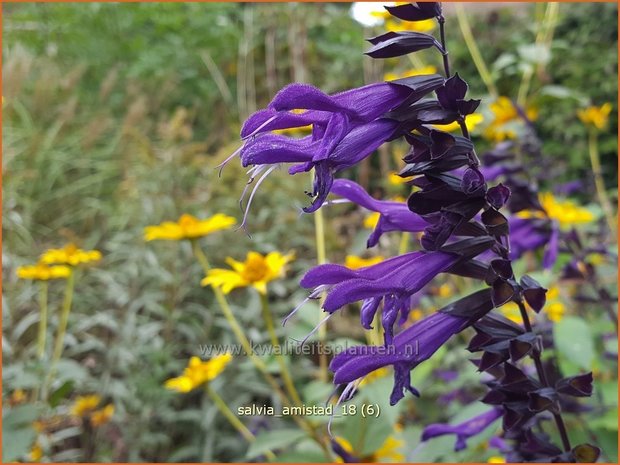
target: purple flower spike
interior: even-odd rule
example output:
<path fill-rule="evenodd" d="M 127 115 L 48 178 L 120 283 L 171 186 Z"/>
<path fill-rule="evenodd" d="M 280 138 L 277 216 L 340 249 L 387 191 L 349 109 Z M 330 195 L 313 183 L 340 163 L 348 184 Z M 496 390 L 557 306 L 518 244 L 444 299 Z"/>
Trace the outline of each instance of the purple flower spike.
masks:
<path fill-rule="evenodd" d="M 457 438 L 454 451 L 459 451 L 465 449 L 467 439 L 480 433 L 502 416 L 502 409 L 498 408 L 494 408 L 486 412 L 471 419 L 456 425 L 442 424 L 432 424 L 426 427 L 422 434 L 422 441 L 426 441 L 432 438 L 448 434 L 454 434 Z"/>
<path fill-rule="evenodd" d="M 417 292 L 438 274 L 445 271 L 463 258 L 458 254 L 442 252 L 413 252 L 386 260 L 373 266 L 352 270 L 343 266 L 330 264 L 320 265 L 308 271 L 301 281 L 301 286 L 308 288 L 315 288 L 328 285 L 329 289 L 322 308 L 331 314 L 345 305 L 358 301 L 363 301 L 362 323 L 365 327 L 369 326 L 380 301 L 384 302 L 382 325 L 384 325 L 386 344 L 392 344 L 393 326 L 399 314 L 408 311 L 408 298 Z"/>
<path fill-rule="evenodd" d="M 380 368 L 391 365 L 395 368 L 395 383 L 390 399 L 391 406 L 395 404 L 404 397 L 404 392 L 408 390 L 418 397 L 418 391 L 410 385 L 410 371 L 418 365 L 429 358 L 453 335 L 461 331 L 468 323 L 468 319 L 437 312 L 413 325 L 394 338 L 394 346 L 359 346 L 353 347 L 335 357 L 330 365 L 330 369 L 334 372 L 334 384 L 344 384 L 352 382 Z"/>
<path fill-rule="evenodd" d="M 484 289 L 451 304 L 437 312 L 419 321 L 396 336 L 393 341 L 393 345 L 379 346 L 359 346 L 353 347 L 338 355 L 331 361 L 330 368 L 334 373 L 334 384 L 351 383 L 380 368 L 392 365 L 395 373 L 394 386 L 390 399 L 391 405 L 395 405 L 404 395 L 407 390 L 419 397 L 418 391 L 410 383 L 410 371 L 429 358 L 451 337 L 467 327 L 492 309 L 489 291 Z"/>
<path fill-rule="evenodd" d="M 373 198 L 358 184 L 352 181 L 344 179 L 338 179 L 334 181 L 331 189 L 331 193 L 349 200 L 371 211 L 380 213 L 379 220 L 374 230 L 368 239 L 367 244 L 369 248 L 375 246 L 378 242 L 383 233 L 394 231 L 409 232 L 418 232 L 422 231 L 429 225 L 423 218 L 409 210 L 406 203 L 402 202 L 388 201 L 381 201 Z"/>

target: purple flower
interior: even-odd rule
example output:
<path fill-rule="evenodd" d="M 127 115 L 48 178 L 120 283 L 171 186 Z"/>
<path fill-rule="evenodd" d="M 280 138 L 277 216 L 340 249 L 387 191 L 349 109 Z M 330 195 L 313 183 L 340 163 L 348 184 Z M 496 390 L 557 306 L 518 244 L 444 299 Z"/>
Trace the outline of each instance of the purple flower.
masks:
<path fill-rule="evenodd" d="M 463 450 L 466 446 L 467 439 L 480 433 L 499 418 L 502 416 L 502 410 L 499 408 L 493 408 L 493 409 L 466 421 L 456 425 L 442 424 L 432 424 L 426 427 L 422 434 L 422 441 L 426 441 L 432 438 L 448 434 L 455 434 L 457 438 L 455 445 L 455 451 Z"/>
<path fill-rule="evenodd" d="M 241 165 L 254 167 L 250 170 L 251 180 L 261 175 L 250 197 L 246 210 L 246 215 L 256 189 L 277 163 L 294 163 L 288 173 L 293 174 L 316 169 L 313 190 L 310 194 L 313 198 L 312 204 L 303 210 L 308 213 L 317 210 L 325 200 L 332 185 L 334 173 L 354 165 L 368 156 L 381 145 L 394 136 L 400 123 L 380 117 L 405 102 L 415 101 L 442 84 L 444 80 L 439 76 L 431 75 L 412 78 L 394 83 L 377 83 L 335 94 L 331 96 L 308 84 L 292 84 L 282 89 L 274 98 L 267 108 L 259 111 L 250 116 L 243 126 L 240 135 L 246 140 L 240 151 Z M 273 134 L 273 130 L 301 127 L 312 125 L 311 136 L 296 138 Z"/>
<path fill-rule="evenodd" d="M 419 392 L 410 384 L 410 372 L 418 365 L 432 356 L 450 337 L 466 328 L 493 308 L 490 291 L 486 289 L 472 294 L 453 303 L 409 327 L 395 337 L 392 345 L 378 346 L 355 346 L 334 357 L 329 367 L 334 374 L 334 384 L 349 383 L 349 387 L 357 380 L 380 368 L 392 365 L 394 369 L 394 387 L 390 397 L 390 402 L 393 406 L 402 398 L 407 390 L 419 397 Z M 345 392 L 350 395 L 353 389 L 347 388 Z"/>
<path fill-rule="evenodd" d="M 533 251 L 544 247 L 543 266 L 546 269 L 551 268 L 556 261 L 559 251 L 559 236 L 560 232 L 557 224 L 543 219 L 510 217 L 509 219 L 510 227 L 510 237 L 511 251 L 510 258 L 514 260 L 519 258 L 528 251 Z"/>
<path fill-rule="evenodd" d="M 380 368 L 392 365 L 395 371 L 395 378 L 394 387 L 390 397 L 390 404 L 394 405 L 403 398 L 406 390 L 419 397 L 419 392 L 410 383 L 410 371 L 418 365 L 429 358 L 453 335 L 459 332 L 468 325 L 468 319 L 438 312 L 419 321 L 396 336 L 391 346 L 359 346 L 353 347 L 335 357 L 330 364 L 330 368 L 334 373 L 334 384 L 341 384 L 350 383 Z"/>
<path fill-rule="evenodd" d="M 405 202 L 387 201 L 381 201 L 373 198 L 358 184 L 352 181 L 344 179 L 336 179 L 332 185 L 331 192 L 334 194 L 347 199 L 371 211 L 380 213 L 379 220 L 374 230 L 367 240 L 367 247 L 372 247 L 376 245 L 383 233 L 394 231 L 417 232 L 423 231 L 428 224 L 422 217 L 410 211 Z"/>
<path fill-rule="evenodd" d="M 339 265 L 333 264 L 320 265 L 308 271 L 301 281 L 301 286 L 308 288 L 315 288 L 314 295 L 320 290 L 329 289 L 322 308 L 331 314 L 347 304 L 362 300 L 361 323 L 364 328 L 371 329 L 371 324 L 379 305 L 383 300 L 382 325 L 385 331 L 385 341 L 387 345 L 392 342 L 393 326 L 399 314 L 409 311 L 410 297 L 417 292 L 438 274 L 448 269 L 462 259 L 458 254 L 442 252 L 413 252 L 389 259 L 375 265 L 355 270 Z"/>

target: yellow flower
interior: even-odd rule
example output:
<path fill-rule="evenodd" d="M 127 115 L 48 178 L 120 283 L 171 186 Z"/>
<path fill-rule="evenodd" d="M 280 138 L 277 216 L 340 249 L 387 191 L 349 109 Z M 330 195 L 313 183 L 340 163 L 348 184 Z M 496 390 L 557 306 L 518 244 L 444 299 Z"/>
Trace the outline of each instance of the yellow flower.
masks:
<path fill-rule="evenodd" d="M 413 22 L 409 21 L 401 21 L 397 20 L 390 16 L 385 23 L 386 29 L 395 32 L 407 31 L 422 32 L 427 32 L 432 30 L 435 28 L 436 22 L 434 19 L 430 19 L 421 21 L 417 21 Z"/>
<path fill-rule="evenodd" d="M 401 439 L 397 439 L 394 435 L 388 437 L 380 447 L 371 454 L 367 456 L 359 457 L 361 463 L 386 462 L 401 463 L 405 461 L 405 456 L 402 451 L 405 442 Z M 355 456 L 355 453 L 352 444 L 347 439 L 340 437 L 336 437 L 335 440 L 346 452 Z M 342 463 L 342 459 L 337 458 L 337 463 Z M 395 431 L 400 428 L 395 427 Z"/>
<path fill-rule="evenodd" d="M 345 259 L 345 267 L 352 269 L 357 269 L 374 265 L 383 261 L 385 257 L 379 256 L 367 258 L 363 258 L 358 256 L 348 255 Z"/>
<path fill-rule="evenodd" d="M 452 289 L 450 285 L 446 283 L 441 285 L 438 289 L 438 296 L 442 298 L 447 298 L 452 296 Z"/>
<path fill-rule="evenodd" d="M 421 75 L 434 74 L 437 72 L 437 68 L 433 65 L 429 65 L 418 68 L 413 68 L 400 73 L 388 72 L 384 74 L 384 81 L 390 81 L 409 77 Z"/>
<path fill-rule="evenodd" d="M 40 259 L 42 263 L 50 265 L 54 264 L 75 266 L 86 263 L 99 261 L 102 257 L 101 252 L 94 250 L 87 250 L 89 251 L 79 249 L 75 244 L 71 243 L 60 249 L 49 249 L 42 254 Z"/>
<path fill-rule="evenodd" d="M 417 321 L 423 318 L 424 314 L 421 309 L 417 308 L 414 309 L 410 311 L 408 319 L 412 321 Z"/>
<path fill-rule="evenodd" d="M 169 379 L 164 384 L 166 388 L 184 393 L 188 392 L 216 378 L 224 369 L 232 359 L 232 355 L 227 353 L 215 357 L 205 362 L 198 357 L 191 357 L 181 376 Z"/>
<path fill-rule="evenodd" d="M 403 177 L 399 176 L 396 172 L 391 172 L 388 178 L 388 182 L 392 185 L 401 185 L 408 182 L 412 179 L 412 176 L 407 177 Z"/>
<path fill-rule="evenodd" d="M 567 227 L 592 222 L 595 216 L 587 209 L 579 206 L 570 200 L 559 200 L 555 198 L 551 192 L 539 193 L 539 200 L 548 217 L 559 222 L 561 227 Z M 516 213 L 519 218 L 545 218 L 545 215 L 539 211 L 523 211 Z"/>
<path fill-rule="evenodd" d="M 467 128 L 470 133 L 474 131 L 477 126 L 484 121 L 483 115 L 479 113 L 473 113 L 466 116 L 465 119 L 465 124 Z M 460 127 L 457 122 L 453 122 L 448 124 L 436 124 L 432 126 L 435 128 L 444 131 L 448 132 L 452 132 L 459 131 Z"/>
<path fill-rule="evenodd" d="M 565 311 L 565 305 L 561 302 L 558 301 L 547 304 L 545 309 L 548 319 L 554 322 L 560 321 L 564 315 Z"/>
<path fill-rule="evenodd" d="M 194 239 L 206 236 L 216 231 L 228 229 L 237 222 L 233 217 L 218 213 L 211 217 L 203 220 L 200 220 L 193 216 L 188 214 L 183 214 L 177 222 L 164 222 L 158 225 L 147 226 L 144 230 L 144 236 L 146 241 L 159 240 L 175 240 Z"/>
<path fill-rule="evenodd" d="M 363 378 L 359 385 L 359 389 L 360 388 L 373 382 L 385 377 L 389 374 L 389 369 L 386 367 L 382 367 L 370 373 Z"/>
<path fill-rule="evenodd" d="M 506 463 L 506 459 L 504 457 L 500 456 L 491 456 L 487 461 L 487 463 Z"/>
<path fill-rule="evenodd" d="M 92 394 L 94 395 L 78 396 L 70 410 L 71 415 L 78 417 L 83 417 L 89 414 L 96 409 L 101 401 L 100 395 Z"/>
<path fill-rule="evenodd" d="M 90 418 L 91 425 L 94 427 L 100 426 L 110 421 L 114 413 L 114 404 L 109 404 L 101 409 L 93 412 Z"/>
<path fill-rule="evenodd" d="M 376 226 L 380 218 L 380 213 L 378 212 L 374 212 L 370 214 L 364 219 L 363 226 L 366 228 L 370 229 L 374 229 Z"/>
<path fill-rule="evenodd" d="M 612 106 L 609 102 L 604 104 L 600 107 L 592 106 L 577 111 L 577 114 L 580 120 L 587 126 L 602 130 L 607 127 L 610 113 L 612 109 Z"/>
<path fill-rule="evenodd" d="M 294 258 L 294 254 L 283 255 L 278 252 L 271 252 L 264 256 L 256 252 L 248 252 L 245 262 L 240 262 L 229 257 L 225 260 L 233 269 L 213 269 L 209 271 L 206 277 L 202 279 L 201 284 L 203 286 L 211 285 L 216 287 L 220 287 L 225 294 L 230 293 L 234 288 L 251 286 L 258 290 L 261 294 L 266 294 L 267 290 L 266 284 L 284 275 L 285 265 Z"/>
<path fill-rule="evenodd" d="M 493 121 L 489 125 L 484 132 L 484 137 L 489 140 L 499 142 L 508 139 L 515 139 L 516 133 L 510 123 L 518 121 L 520 116 L 512 101 L 507 97 L 501 96 L 494 102 L 490 104 L 490 110 L 494 117 Z M 533 121 L 537 119 L 538 113 L 534 107 L 528 107 L 525 111 L 527 118 Z"/>
<path fill-rule="evenodd" d="M 512 321 L 518 324 L 522 324 L 522 319 L 520 311 L 518 305 L 514 302 L 509 302 L 499 308 L 500 313 L 507 318 Z"/>
<path fill-rule="evenodd" d="M 39 264 L 18 267 L 17 272 L 17 276 L 22 279 L 40 280 L 45 281 L 52 279 L 66 278 L 70 275 L 71 271 L 69 267 L 61 265 L 53 266 L 49 266 L 43 263 L 37 263 Z"/>
<path fill-rule="evenodd" d="M 402 451 L 405 442 L 401 439 L 398 439 L 393 436 L 389 436 L 385 441 L 382 446 L 373 453 L 373 462 L 390 462 L 401 463 L 405 461 L 405 456 Z"/>
<path fill-rule="evenodd" d="M 40 462 L 42 457 L 43 457 L 43 451 L 41 445 L 37 442 L 35 442 L 35 443 L 30 451 L 29 456 L 30 461 L 33 462 Z"/>
<path fill-rule="evenodd" d="M 12 405 L 18 405 L 24 403 L 27 399 L 26 393 L 21 389 L 16 389 L 16 390 L 12 392 L 9 399 L 9 403 Z"/>

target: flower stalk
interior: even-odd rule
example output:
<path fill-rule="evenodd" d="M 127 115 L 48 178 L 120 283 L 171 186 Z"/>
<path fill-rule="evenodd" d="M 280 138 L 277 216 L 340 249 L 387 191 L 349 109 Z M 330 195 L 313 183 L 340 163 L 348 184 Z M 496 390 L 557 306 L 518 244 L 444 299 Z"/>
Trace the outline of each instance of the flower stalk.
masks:
<path fill-rule="evenodd" d="M 603 177 L 598 146 L 598 133 L 596 129 L 592 128 L 589 132 L 588 145 L 589 154 L 597 195 L 605 216 L 609 229 L 613 236 L 615 236 L 617 229 L 617 221 L 614 217 L 613 209 L 608 195 Z"/>
<path fill-rule="evenodd" d="M 43 360 L 45 352 L 47 330 L 48 310 L 48 281 L 40 281 L 39 299 L 40 313 L 40 319 L 38 328 L 37 347 L 37 357 L 39 360 Z"/>
<path fill-rule="evenodd" d="M 239 433 L 250 443 L 254 442 L 256 438 L 252 432 L 235 416 L 226 403 L 216 391 L 207 382 L 205 389 L 207 395 L 213 402 L 220 412 Z M 269 460 L 273 461 L 277 458 L 272 451 L 268 450 L 264 454 Z"/>
<path fill-rule="evenodd" d="M 314 214 L 315 234 L 315 239 L 317 255 L 317 263 L 320 265 L 327 262 L 326 256 L 325 233 L 325 223 L 322 209 L 318 209 Z M 328 382 L 328 369 L 327 354 L 321 349 L 319 357 L 319 379 L 324 382 Z M 319 343 L 321 346 L 325 343 L 326 337 L 326 332 L 327 328 L 326 324 L 321 324 L 318 330 L 318 335 Z M 324 293 L 321 297 L 321 302 L 324 301 Z M 322 317 L 319 313 L 319 323 Z"/>
<path fill-rule="evenodd" d="M 45 400 L 47 397 L 49 388 L 54 378 L 58 362 L 60 361 L 64 347 L 64 343 L 68 322 L 69 315 L 71 310 L 75 283 L 75 270 L 71 269 L 71 271 L 67 278 L 65 292 L 59 320 L 58 330 L 54 345 L 54 348 L 50 364 L 50 369 L 44 387 L 42 394 Z"/>
<path fill-rule="evenodd" d="M 216 286 L 211 286 L 223 314 L 230 326 L 237 339 L 254 365 L 261 373 L 270 386 L 286 406 L 292 406 L 291 400 L 287 396 L 282 390 L 275 379 L 269 372 L 265 364 L 253 351 L 251 344 L 238 321 L 234 315 L 222 290 Z M 322 439 L 317 433 L 314 427 L 304 419 L 296 415 L 291 416 L 295 422 L 315 440 L 324 451 L 327 458 L 331 460 L 331 456 L 327 447 Z M 194 255 L 202 267 L 205 275 L 207 276 L 211 267 L 207 257 L 202 250 L 197 240 L 192 238 L 191 243 L 192 250 Z"/>
<path fill-rule="evenodd" d="M 284 355 L 280 352 L 275 355 L 280 368 L 282 377 L 286 390 L 293 401 L 297 406 L 301 406 L 302 402 L 296 389 L 286 362 Z M 269 306 L 268 298 L 266 294 L 260 293 L 261 309 L 264 321 L 270 337 L 271 343 L 274 348 L 279 346 L 279 341 L 275 329 Z"/>

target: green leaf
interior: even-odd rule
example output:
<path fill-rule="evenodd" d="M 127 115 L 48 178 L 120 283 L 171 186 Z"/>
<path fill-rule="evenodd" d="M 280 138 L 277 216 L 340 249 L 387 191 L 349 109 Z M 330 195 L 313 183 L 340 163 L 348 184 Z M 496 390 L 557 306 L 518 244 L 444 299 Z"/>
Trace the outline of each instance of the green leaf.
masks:
<path fill-rule="evenodd" d="M 67 381 L 57 389 L 50 395 L 49 399 L 49 403 L 52 408 L 58 406 L 61 401 L 66 398 L 68 394 L 72 392 L 74 385 L 73 381 Z"/>
<path fill-rule="evenodd" d="M 306 436 L 306 432 L 296 429 L 279 429 L 279 430 L 263 432 L 257 435 L 256 439 L 250 446 L 245 457 L 249 459 L 261 455 L 270 450 L 272 451 L 286 447 L 298 441 Z"/>
<path fill-rule="evenodd" d="M 594 357 L 594 344 L 591 332 L 587 322 L 580 318 L 575 316 L 567 316 L 554 325 L 554 337 L 558 352 L 564 358 L 582 368 L 588 370 L 592 369 L 592 364 Z"/>
<path fill-rule="evenodd" d="M 2 430 L 3 442 L 2 459 L 3 463 L 16 461 L 28 453 L 33 444 L 36 437 L 36 433 L 32 426 L 39 414 L 39 410 L 35 405 L 27 404 L 10 409 L 6 409 L 3 417 Z"/>

